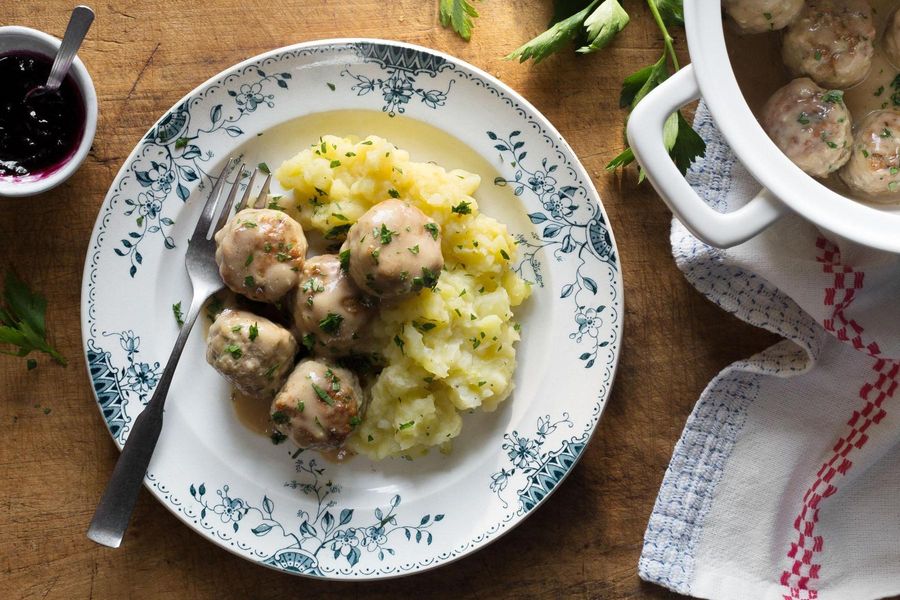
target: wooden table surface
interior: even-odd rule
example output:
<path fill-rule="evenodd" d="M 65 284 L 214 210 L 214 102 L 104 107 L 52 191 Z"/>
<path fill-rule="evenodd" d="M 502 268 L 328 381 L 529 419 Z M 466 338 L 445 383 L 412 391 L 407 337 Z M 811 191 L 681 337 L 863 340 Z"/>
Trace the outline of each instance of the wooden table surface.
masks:
<path fill-rule="evenodd" d="M 80 54 L 94 78 L 101 109 L 93 150 L 79 172 L 60 188 L 36 198 L 0 201 L 0 272 L 11 265 L 48 298 L 49 334 L 71 363 L 64 369 L 39 358 L 40 368 L 26 372 L 24 360 L 0 355 L 0 561 L 0 589 L 5 597 L 50 599 L 192 597 L 280 598 L 350 595 L 371 600 L 399 597 L 673 598 L 677 596 L 638 580 L 637 565 L 645 526 L 674 444 L 700 391 L 721 368 L 774 342 L 773 336 L 744 325 L 707 302 L 682 277 L 671 258 L 669 242 L 670 215 L 649 185 L 637 186 L 635 172 L 612 176 L 602 168 L 622 147 L 623 112 L 617 106 L 622 77 L 659 57 L 660 39 L 641 3 L 631 3 L 633 22 L 613 47 L 599 55 L 582 57 L 568 51 L 537 66 L 506 62 L 500 57 L 545 27 L 551 2 L 539 0 L 494 0 L 477 4 L 481 16 L 470 44 L 439 26 L 436 0 L 350 0 L 178 2 L 106 0 L 94 4 L 98 17 Z M 341 584 L 300 579 L 255 566 L 203 540 L 143 491 L 123 547 L 111 551 L 86 540 L 85 530 L 117 455 L 93 400 L 83 360 L 79 318 L 82 269 L 90 233 L 101 201 L 123 161 L 151 124 L 183 94 L 224 68 L 263 51 L 301 41 L 344 36 L 385 37 L 416 43 L 451 53 L 501 78 L 541 110 L 570 142 L 592 176 L 610 216 L 622 257 L 626 305 L 623 348 L 616 383 L 597 434 L 573 473 L 546 504 L 518 528 L 475 555 L 416 577 L 362 584 Z M 29 26 L 62 36 L 71 1 L 10 1 L 3 4 L 3 23 Z M 685 53 L 679 30 L 678 51 Z"/>

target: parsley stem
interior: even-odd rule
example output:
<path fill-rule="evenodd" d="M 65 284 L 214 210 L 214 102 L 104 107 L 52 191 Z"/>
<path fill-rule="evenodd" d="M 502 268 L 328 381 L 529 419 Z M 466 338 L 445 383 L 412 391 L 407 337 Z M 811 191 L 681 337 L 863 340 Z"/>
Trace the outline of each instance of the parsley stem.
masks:
<path fill-rule="evenodd" d="M 665 47 L 665 52 L 671 60 L 675 71 L 678 71 L 680 68 L 673 44 L 673 39 L 670 35 L 658 9 L 657 0 L 647 0 L 647 3 L 656 23 L 662 34 Z"/>

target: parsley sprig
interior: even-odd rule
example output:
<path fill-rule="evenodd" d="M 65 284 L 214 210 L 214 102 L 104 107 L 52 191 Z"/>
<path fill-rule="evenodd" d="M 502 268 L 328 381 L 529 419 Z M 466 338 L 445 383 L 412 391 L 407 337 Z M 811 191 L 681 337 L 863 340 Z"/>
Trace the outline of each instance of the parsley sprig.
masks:
<path fill-rule="evenodd" d="M 34 351 L 44 352 L 59 364 L 65 366 L 68 362 L 59 352 L 50 345 L 46 338 L 46 327 L 45 318 L 47 301 L 43 296 L 28 289 L 27 285 L 11 271 L 6 274 L 2 300 L 0 304 L 0 343 L 10 344 L 15 350 L 0 349 L 0 353 L 23 357 Z M 33 359 L 28 359 L 29 370 L 37 364 Z"/>
<path fill-rule="evenodd" d="M 630 17 L 618 0 L 556 0 L 554 20 L 548 29 L 510 53 L 504 58 L 521 62 L 532 59 L 536 64 L 574 41 L 581 42 L 575 51 L 582 54 L 596 52 L 609 45 L 630 22 Z M 624 80 L 620 97 L 620 106 L 630 111 L 651 91 L 680 68 L 668 26 L 684 24 L 682 0 L 645 0 L 652 16 L 662 35 L 664 47 L 660 58 L 656 62 L 633 73 Z M 684 174 L 693 161 L 705 154 L 705 144 L 679 111 L 675 111 L 666 121 L 663 132 L 664 144 L 679 170 Z M 611 171 L 632 163 L 635 159 L 632 149 L 627 147 L 607 164 L 606 169 Z M 468 40 L 471 33 L 471 23 L 465 35 L 451 22 L 463 38 Z M 640 170 L 639 181 L 644 180 L 644 171 Z M 446 0 L 441 0 L 442 15 Z"/>
<path fill-rule="evenodd" d="M 439 13 L 441 24 L 445 27 L 449 25 L 466 41 L 470 40 L 474 23 L 473 19 L 479 16 L 477 11 L 469 0 L 439 0 Z"/>

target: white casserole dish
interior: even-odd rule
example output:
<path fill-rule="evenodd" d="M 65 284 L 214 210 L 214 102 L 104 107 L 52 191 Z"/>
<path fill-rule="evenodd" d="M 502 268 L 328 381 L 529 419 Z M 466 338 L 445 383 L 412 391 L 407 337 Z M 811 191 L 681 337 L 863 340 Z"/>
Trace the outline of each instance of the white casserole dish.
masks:
<path fill-rule="evenodd" d="M 727 51 L 720 3 L 712 0 L 683 0 L 688 45 L 692 64 L 679 71 L 642 100 L 631 115 L 627 129 L 628 140 L 651 183 L 673 212 L 693 234 L 710 245 L 726 248 L 743 242 L 764 230 L 789 211 L 796 212 L 826 232 L 877 249 L 900 254 L 900 207 L 861 203 L 837 193 L 806 174 L 789 160 L 764 132 L 739 88 Z M 716 124 L 738 158 L 763 188 L 758 196 L 738 210 L 723 214 L 708 206 L 693 190 L 671 161 L 663 145 L 662 130 L 667 115 L 702 96 Z"/>

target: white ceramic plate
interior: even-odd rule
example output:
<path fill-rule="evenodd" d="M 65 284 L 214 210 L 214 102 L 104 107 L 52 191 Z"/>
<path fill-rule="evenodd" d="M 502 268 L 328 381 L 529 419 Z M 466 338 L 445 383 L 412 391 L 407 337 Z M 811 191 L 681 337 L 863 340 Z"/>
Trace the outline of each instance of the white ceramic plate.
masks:
<path fill-rule="evenodd" d="M 208 190 L 227 156 L 241 154 L 249 165 L 266 160 L 273 168 L 322 134 L 379 134 L 410 150 L 414 160 L 435 160 L 447 168 L 467 168 L 483 175 L 478 197 L 482 211 L 505 221 L 520 242 L 520 274 L 536 283 L 532 297 L 516 313 L 522 324 L 514 393 L 496 413 L 467 415 L 451 454 L 371 462 L 359 456 L 339 465 L 253 433 L 236 420 L 225 381 L 204 362 L 203 327 L 195 327 L 171 386 L 162 436 L 146 477 L 147 486 L 180 520 L 217 544 L 249 560 L 292 573 L 336 579 L 359 579 L 397 576 L 447 563 L 487 544 L 527 517 L 569 473 L 588 443 L 608 398 L 620 345 L 623 308 L 620 267 L 611 230 L 589 177 L 559 133 L 525 100 L 491 76 L 456 59 L 428 49 L 393 42 L 355 39 L 306 43 L 269 52 L 224 71 L 192 91 L 155 124 L 124 163 L 100 210 L 87 255 L 82 292 L 82 325 L 88 367 L 99 407 L 116 443 L 121 446 L 154 387 L 178 331 L 170 308 L 176 302 L 190 303 L 190 285 L 183 265 L 186 242 Z"/>

